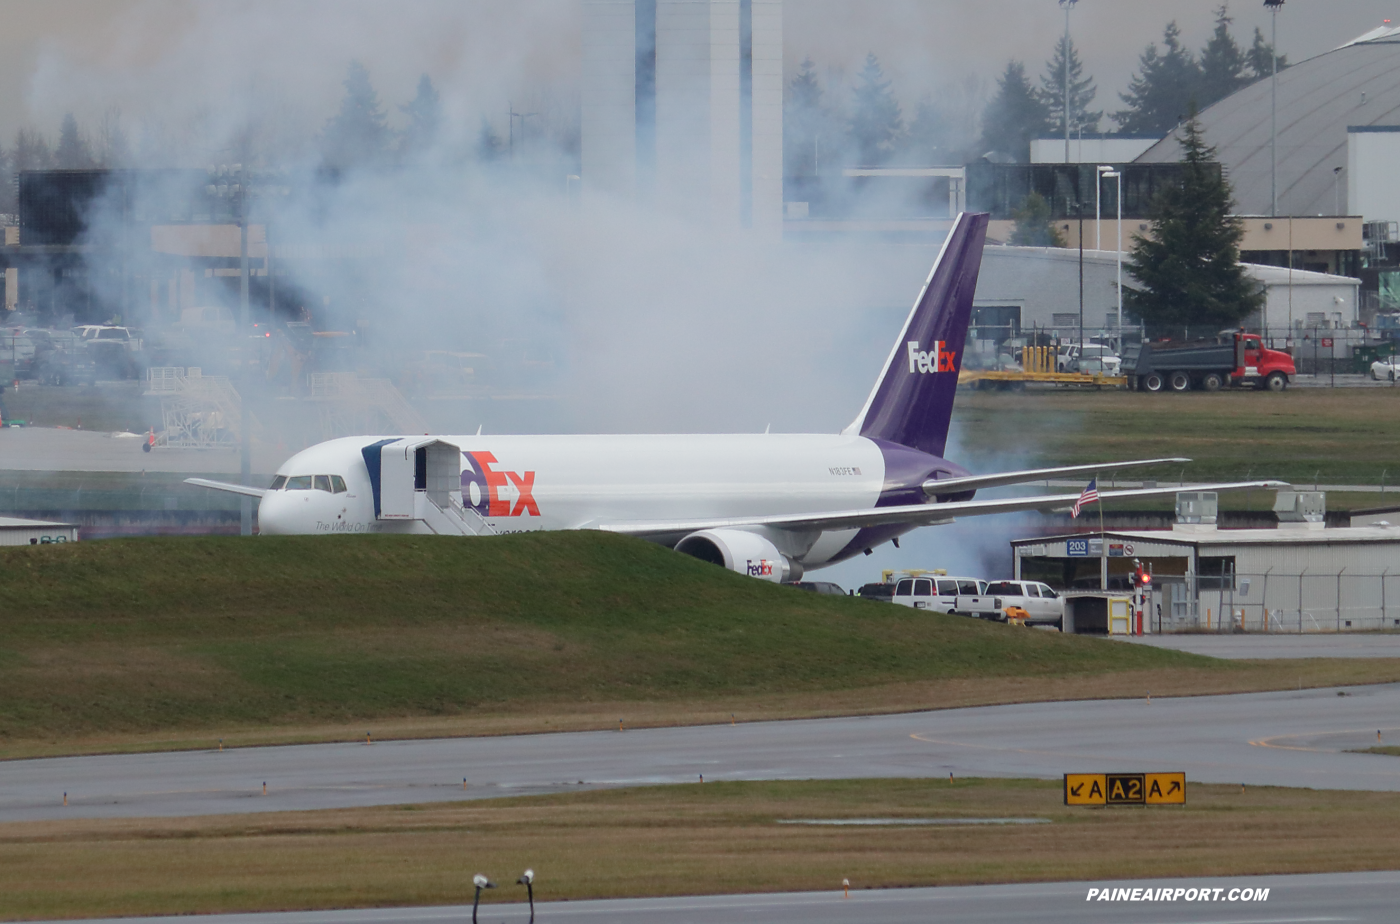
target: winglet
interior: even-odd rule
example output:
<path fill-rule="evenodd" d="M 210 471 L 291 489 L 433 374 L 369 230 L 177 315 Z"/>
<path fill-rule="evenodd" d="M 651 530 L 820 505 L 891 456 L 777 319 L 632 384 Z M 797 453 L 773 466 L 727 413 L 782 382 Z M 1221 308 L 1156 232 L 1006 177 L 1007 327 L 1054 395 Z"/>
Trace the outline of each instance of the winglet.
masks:
<path fill-rule="evenodd" d="M 842 433 L 895 442 L 938 456 L 944 453 L 989 218 L 985 213 L 960 213 L 859 416 Z"/>

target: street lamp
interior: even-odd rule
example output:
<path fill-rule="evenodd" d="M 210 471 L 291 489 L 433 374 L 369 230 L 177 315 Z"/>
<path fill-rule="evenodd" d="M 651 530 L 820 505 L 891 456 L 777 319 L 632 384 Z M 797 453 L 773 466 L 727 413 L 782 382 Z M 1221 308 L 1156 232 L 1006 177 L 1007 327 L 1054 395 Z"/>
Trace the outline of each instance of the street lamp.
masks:
<path fill-rule="evenodd" d="M 1070 91 L 1070 13 L 1076 4 L 1078 0 L 1058 0 L 1059 4 L 1065 11 L 1064 60 L 1064 119 L 1065 141 L 1065 164 L 1071 163 Z"/>
<path fill-rule="evenodd" d="M 1271 53 L 1272 61 L 1271 96 L 1271 217 L 1277 217 L 1277 86 L 1278 66 L 1277 15 L 1286 0 L 1264 0 L 1264 6 L 1272 13 L 1272 37 Z"/>
<path fill-rule="evenodd" d="M 1117 336 L 1120 341 L 1120 351 L 1123 325 L 1123 287 L 1122 276 L 1123 258 L 1122 235 L 1122 170 L 1110 166 L 1100 165 L 1097 172 L 1100 186 L 1102 179 L 1117 179 L 1117 288 L 1118 301 L 1117 314 Z"/>

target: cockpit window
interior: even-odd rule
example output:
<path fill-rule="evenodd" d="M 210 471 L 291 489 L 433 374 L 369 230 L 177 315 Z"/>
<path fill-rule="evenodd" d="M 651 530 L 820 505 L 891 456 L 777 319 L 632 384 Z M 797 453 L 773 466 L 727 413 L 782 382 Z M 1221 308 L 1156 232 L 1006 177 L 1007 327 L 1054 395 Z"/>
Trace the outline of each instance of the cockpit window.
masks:
<path fill-rule="evenodd" d="M 314 478 L 314 489 L 331 493 L 330 477 L 325 475 L 316 475 Z"/>
<path fill-rule="evenodd" d="M 279 475 L 274 478 L 269 490 L 274 491 L 281 490 L 285 485 L 287 480 L 286 476 Z"/>
<path fill-rule="evenodd" d="M 290 491 L 297 490 L 312 490 L 312 476 L 306 475 L 302 476 L 294 476 L 287 479 L 286 490 Z"/>
<path fill-rule="evenodd" d="M 330 476 L 333 494 L 346 493 L 348 489 L 342 476 L 336 475 Z"/>

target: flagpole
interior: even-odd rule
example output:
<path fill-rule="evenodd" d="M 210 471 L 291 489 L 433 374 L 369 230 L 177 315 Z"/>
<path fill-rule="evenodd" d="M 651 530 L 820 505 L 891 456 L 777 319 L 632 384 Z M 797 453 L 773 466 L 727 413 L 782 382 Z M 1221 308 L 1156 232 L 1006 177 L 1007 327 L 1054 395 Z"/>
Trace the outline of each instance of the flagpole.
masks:
<path fill-rule="evenodd" d="M 1100 523 L 1101 557 L 1101 588 L 1105 593 L 1107 590 L 1107 547 L 1101 498 L 1097 496 L 1095 502 L 1098 509 Z M 1097 491 L 1097 484 L 1098 472 L 1095 475 L 1095 486 Z"/>

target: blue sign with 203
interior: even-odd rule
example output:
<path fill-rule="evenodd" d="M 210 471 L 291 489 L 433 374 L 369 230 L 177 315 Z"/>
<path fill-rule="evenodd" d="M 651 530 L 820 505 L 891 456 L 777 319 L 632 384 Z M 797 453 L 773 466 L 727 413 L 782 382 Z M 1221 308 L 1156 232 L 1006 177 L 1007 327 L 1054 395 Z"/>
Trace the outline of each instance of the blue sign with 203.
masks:
<path fill-rule="evenodd" d="M 1067 541 L 1067 556 L 1072 557 L 1087 557 L 1089 553 L 1089 543 L 1087 539 L 1071 539 Z"/>

